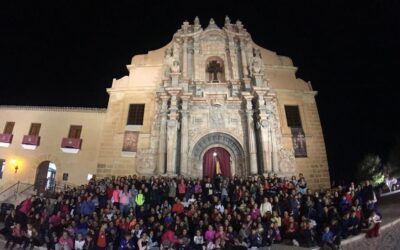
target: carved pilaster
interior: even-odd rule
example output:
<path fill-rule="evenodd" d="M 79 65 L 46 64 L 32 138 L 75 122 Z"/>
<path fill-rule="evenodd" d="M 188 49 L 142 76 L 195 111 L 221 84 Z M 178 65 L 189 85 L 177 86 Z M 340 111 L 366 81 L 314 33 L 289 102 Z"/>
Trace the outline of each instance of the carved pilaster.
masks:
<path fill-rule="evenodd" d="M 168 116 L 167 127 L 167 174 L 174 175 L 176 174 L 176 164 L 177 132 L 179 124 L 178 117 L 178 96 L 181 90 L 180 88 L 166 88 L 167 92 L 171 95 L 169 112 Z"/>
<path fill-rule="evenodd" d="M 157 173 L 160 174 L 164 174 L 165 172 L 165 166 L 166 148 L 167 139 L 166 141 L 167 128 L 167 115 L 168 109 L 167 105 L 169 98 L 169 96 L 163 93 L 160 97 L 162 103 L 160 113 L 161 118 L 160 125 L 160 136 L 159 141 L 158 156 Z"/>
<path fill-rule="evenodd" d="M 181 170 L 181 174 L 186 175 L 190 174 L 189 173 L 188 166 L 188 159 L 189 137 L 189 127 L 188 129 L 189 123 L 188 117 L 189 115 L 189 102 L 191 95 L 192 94 L 186 94 L 181 96 L 182 103 L 181 118 L 181 166 L 180 164 Z"/>
<path fill-rule="evenodd" d="M 252 102 L 253 96 L 247 93 L 243 93 L 243 95 L 246 101 L 246 111 L 248 139 L 249 146 L 250 172 L 252 174 L 258 174 L 257 160 L 256 149 L 256 141 L 254 129 L 253 113 Z"/>

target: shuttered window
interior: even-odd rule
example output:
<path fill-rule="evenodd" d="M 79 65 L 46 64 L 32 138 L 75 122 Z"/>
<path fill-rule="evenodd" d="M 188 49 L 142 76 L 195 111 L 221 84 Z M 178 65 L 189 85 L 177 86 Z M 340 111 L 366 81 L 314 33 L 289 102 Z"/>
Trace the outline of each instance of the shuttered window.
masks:
<path fill-rule="evenodd" d="M 29 135 L 36 136 L 38 136 L 40 131 L 41 124 L 39 123 L 32 123 L 29 131 Z"/>
<path fill-rule="evenodd" d="M 143 125 L 144 112 L 145 104 L 130 104 L 129 109 L 127 121 L 127 125 Z"/>
<path fill-rule="evenodd" d="M 71 125 L 70 128 L 69 132 L 68 137 L 69 138 L 79 139 L 81 135 L 82 127 L 81 125 Z"/>
<path fill-rule="evenodd" d="M 4 128 L 4 134 L 12 134 L 15 123 L 16 122 L 6 122 L 6 124 Z"/>

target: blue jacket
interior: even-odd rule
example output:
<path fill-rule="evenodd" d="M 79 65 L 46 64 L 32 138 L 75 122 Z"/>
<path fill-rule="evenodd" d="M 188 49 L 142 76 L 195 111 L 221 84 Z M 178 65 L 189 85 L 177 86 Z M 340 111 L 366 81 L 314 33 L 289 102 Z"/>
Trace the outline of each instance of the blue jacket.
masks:
<path fill-rule="evenodd" d="M 95 210 L 95 206 L 93 202 L 91 201 L 83 201 L 85 202 L 81 203 L 81 215 L 85 216 L 87 215 L 91 215 Z"/>

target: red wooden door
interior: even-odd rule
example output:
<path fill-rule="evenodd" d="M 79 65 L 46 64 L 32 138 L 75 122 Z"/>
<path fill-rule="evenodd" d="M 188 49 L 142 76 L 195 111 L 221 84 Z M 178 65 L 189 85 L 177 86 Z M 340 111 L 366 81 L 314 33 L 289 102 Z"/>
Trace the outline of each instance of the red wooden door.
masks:
<path fill-rule="evenodd" d="M 35 183 L 35 188 L 39 194 L 45 191 L 47 183 L 47 175 L 50 161 L 44 161 L 38 166 L 36 174 Z"/>

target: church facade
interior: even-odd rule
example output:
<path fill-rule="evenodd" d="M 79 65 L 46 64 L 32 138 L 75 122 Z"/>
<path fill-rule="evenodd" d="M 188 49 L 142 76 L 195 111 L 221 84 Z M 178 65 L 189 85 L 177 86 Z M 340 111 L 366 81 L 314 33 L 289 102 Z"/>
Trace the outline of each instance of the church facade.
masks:
<path fill-rule="evenodd" d="M 228 177 L 275 173 L 279 176 L 291 176 L 303 173 L 311 187 L 317 188 L 330 186 L 327 158 L 322 131 L 315 99 L 316 93 L 310 83 L 295 77 L 296 70 L 290 58 L 278 55 L 255 44 L 241 22 L 232 23 L 227 16 L 224 26 L 220 27 L 211 19 L 206 27 L 202 27 L 197 17 L 192 24 L 186 21 L 174 35 L 171 42 L 161 49 L 150 51 L 146 54 L 134 56 L 128 68 L 129 74 L 121 79 L 114 79 L 111 88 L 107 89 L 109 100 L 107 109 L 94 112 L 99 119 L 93 119 L 98 125 L 92 126 L 88 120 L 87 129 L 96 135 L 88 142 L 84 142 L 77 152 L 67 157 L 75 157 L 84 154 L 86 143 L 95 143 L 89 155 L 95 156 L 86 163 L 88 171 L 98 177 L 132 175 L 180 175 L 196 177 L 213 176 L 218 173 Z M 65 166 L 55 177 L 59 182 L 67 171 L 86 171 L 81 168 L 67 165 L 70 160 L 63 160 L 66 153 L 57 146 L 53 153 L 58 156 L 58 165 Z M 3 112 L 10 107 L 2 107 L 0 111 L 1 122 L 13 120 L 13 112 Z M 12 147 L 2 147 L 0 151 L 0 157 L 13 154 Z M 37 172 L 26 181 L 34 182 L 38 177 Z M 46 119 L 52 120 L 53 112 L 46 112 Z M 73 149 L 75 145 L 71 143 L 70 147 L 65 145 L 64 149 Z M 47 161 L 51 162 L 52 149 L 48 149 L 50 155 Z M 34 149 L 29 157 L 37 157 Z M 85 117 L 79 109 L 74 111 Z M 83 127 L 81 140 L 85 140 Z"/>

